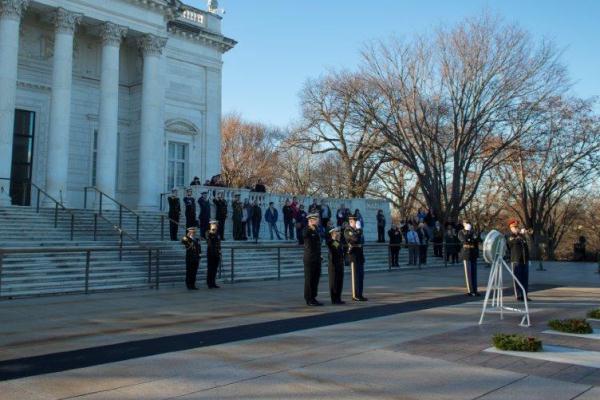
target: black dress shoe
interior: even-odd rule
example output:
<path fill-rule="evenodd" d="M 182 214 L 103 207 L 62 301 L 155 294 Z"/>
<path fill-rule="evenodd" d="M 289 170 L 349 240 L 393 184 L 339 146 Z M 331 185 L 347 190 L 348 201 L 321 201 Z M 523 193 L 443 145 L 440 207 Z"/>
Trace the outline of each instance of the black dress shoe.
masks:
<path fill-rule="evenodd" d="M 307 301 L 306 304 L 308 306 L 317 306 L 317 304 L 311 300 L 312 301 Z"/>
<path fill-rule="evenodd" d="M 359 301 L 364 301 L 362 302 L 367 301 L 368 301 L 368 298 L 367 298 L 363 296 L 361 296 L 360 298 L 359 296 Z"/>
<path fill-rule="evenodd" d="M 199 290 L 199 288 L 195 286 L 191 287 L 190 286 L 189 290 Z"/>
<path fill-rule="evenodd" d="M 475 291 L 474 296 L 479 297 L 483 296 L 478 292 L 476 292 Z"/>
<path fill-rule="evenodd" d="M 320 302 L 315 299 L 315 300 L 312 301 L 314 302 L 316 306 L 323 306 L 324 304 Z"/>

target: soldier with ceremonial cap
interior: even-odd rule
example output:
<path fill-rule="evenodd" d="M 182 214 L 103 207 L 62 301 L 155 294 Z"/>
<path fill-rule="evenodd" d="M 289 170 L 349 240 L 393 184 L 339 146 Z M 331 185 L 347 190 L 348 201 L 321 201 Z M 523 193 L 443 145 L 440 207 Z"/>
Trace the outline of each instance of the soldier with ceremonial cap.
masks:
<path fill-rule="evenodd" d="M 345 257 L 343 245 L 340 243 L 341 229 L 337 227 L 330 230 L 326 242 L 329 251 L 328 264 L 328 270 L 330 294 L 332 304 L 344 304 L 345 302 L 341 300 L 344 276 L 344 257 Z"/>
<path fill-rule="evenodd" d="M 320 306 L 324 304 L 316 300 L 318 293 L 318 288 L 321 272 L 321 238 L 318 230 L 319 218 L 319 213 L 312 213 L 307 216 L 307 226 L 303 232 L 304 258 L 303 256 L 305 280 L 304 291 L 304 297 L 307 305 L 312 306 Z"/>
<path fill-rule="evenodd" d="M 186 192 L 186 195 L 183 200 L 185 206 L 186 228 L 192 227 L 196 227 L 197 225 L 195 199 L 194 201 L 192 189 L 188 189 Z"/>
<path fill-rule="evenodd" d="M 207 198 L 207 191 L 201 193 L 201 197 L 198 199 L 199 209 L 199 219 L 200 235 L 202 238 L 206 238 L 206 233 L 209 227 L 210 213 L 211 213 L 209 200 Z"/>
<path fill-rule="evenodd" d="M 365 260 L 364 256 L 362 243 L 364 242 L 362 229 L 357 228 L 357 221 L 358 217 L 355 215 L 351 215 L 348 217 L 349 225 L 344 231 L 344 237 L 347 245 L 349 258 L 351 267 L 352 297 L 354 301 L 367 301 L 368 299 L 363 296 L 364 268 L 364 264 Z"/>
<path fill-rule="evenodd" d="M 207 272 L 206 281 L 209 289 L 218 288 L 220 287 L 216 284 L 216 276 L 221 260 L 221 242 L 218 231 L 218 220 L 212 220 L 209 222 L 210 228 L 206 233 L 207 249 Z"/>
<path fill-rule="evenodd" d="M 464 269 L 467 293 L 468 296 L 480 296 L 477 285 L 477 261 L 479 254 L 479 244 L 481 240 L 478 233 L 474 232 L 471 224 L 467 220 L 463 220 L 463 229 L 458 234 L 458 238 L 462 245 L 462 254 Z"/>
<path fill-rule="evenodd" d="M 173 188 L 171 194 L 168 198 L 168 207 L 169 205 L 168 214 L 170 230 L 170 238 L 173 242 L 177 240 L 177 236 L 180 217 L 181 211 L 181 207 L 180 200 L 178 196 L 178 192 L 176 188 Z"/>
<path fill-rule="evenodd" d="M 525 294 L 515 282 L 513 282 L 515 296 L 519 301 L 523 301 L 528 292 L 529 272 L 529 250 L 526 236 L 526 230 L 519 227 L 519 223 L 515 218 L 508 221 L 510 232 L 507 237 L 507 245 L 510 255 L 510 261 L 514 276 L 521 284 L 525 290 Z M 530 301 L 530 300 L 527 296 L 527 300 Z"/>
<path fill-rule="evenodd" d="M 195 237 L 196 227 L 192 226 L 187 229 L 187 233 L 181 240 L 186 249 L 186 285 L 189 290 L 199 290 L 196 286 L 196 279 L 201 257 L 201 246 L 199 240 Z"/>

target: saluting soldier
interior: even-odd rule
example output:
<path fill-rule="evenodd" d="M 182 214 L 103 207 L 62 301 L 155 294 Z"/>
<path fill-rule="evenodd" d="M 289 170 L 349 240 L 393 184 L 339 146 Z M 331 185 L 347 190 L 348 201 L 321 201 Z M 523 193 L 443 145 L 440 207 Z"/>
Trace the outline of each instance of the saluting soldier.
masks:
<path fill-rule="evenodd" d="M 173 188 L 171 194 L 168 198 L 168 202 L 169 208 L 168 213 L 170 232 L 170 240 L 174 241 L 178 240 L 178 227 L 180 218 L 181 210 L 181 205 L 176 188 Z"/>
<path fill-rule="evenodd" d="M 340 242 L 341 231 L 339 227 L 337 227 L 330 230 L 326 243 L 329 250 L 328 263 L 328 270 L 330 294 L 332 304 L 346 304 L 341 298 L 343 288 L 344 272 L 344 259 L 345 255 L 343 246 Z"/>
<path fill-rule="evenodd" d="M 206 280 L 208 289 L 219 288 L 219 287 L 216 283 L 216 276 L 219 265 L 221 261 L 221 243 L 218 232 L 218 220 L 210 220 L 210 228 L 206 234 L 207 246 L 207 273 Z"/>
<path fill-rule="evenodd" d="M 459 232 L 458 237 L 459 240 L 462 244 L 462 254 L 464 269 L 467 293 L 468 296 L 480 296 L 477 285 L 477 261 L 479 254 L 479 244 L 481 241 L 479 234 L 473 231 L 472 226 L 468 221 L 463 221 L 463 229 Z"/>
<path fill-rule="evenodd" d="M 243 206 L 240 200 L 240 196 L 241 195 L 237 194 L 234 196 L 234 200 L 232 204 L 233 212 L 232 218 L 233 226 L 233 240 L 243 240 L 244 235 L 242 222 L 243 214 Z"/>
<path fill-rule="evenodd" d="M 319 217 L 318 213 L 308 214 L 308 225 L 304 230 L 302 236 L 304 240 L 304 255 L 303 259 L 304 265 L 305 282 L 304 289 L 304 297 L 307 305 L 312 306 L 321 306 L 324 304 L 316 300 L 318 293 L 318 288 L 321 272 L 321 237 L 318 231 Z"/>
<path fill-rule="evenodd" d="M 219 192 L 213 202 L 215 204 L 216 212 L 216 219 L 218 222 L 218 233 L 221 241 L 225 240 L 224 235 L 224 228 L 228 213 L 227 206 L 227 202 L 223 196 L 223 192 Z"/>
<path fill-rule="evenodd" d="M 515 295 L 518 301 L 523 301 L 525 297 L 529 302 L 530 300 L 527 296 L 528 292 L 529 270 L 528 272 L 529 256 L 529 250 L 526 236 L 526 232 L 525 228 L 519 229 L 519 222 L 515 219 L 511 219 L 509 222 L 510 233 L 507 238 L 507 244 L 510 255 L 510 260 L 513 272 L 516 278 L 521 284 L 525 290 L 525 294 L 518 285 L 513 281 Z"/>
<path fill-rule="evenodd" d="M 210 203 L 207 197 L 207 192 L 201 192 L 201 196 L 198 200 L 199 208 L 200 208 L 199 213 L 199 218 L 200 236 L 205 239 L 206 233 L 209 227 L 210 213 Z"/>
<path fill-rule="evenodd" d="M 192 190 L 188 189 L 186 192 L 186 197 L 183 199 L 185 207 L 186 224 L 186 228 L 193 227 L 197 227 L 196 212 L 196 208 L 195 201 L 192 194 Z"/>
<path fill-rule="evenodd" d="M 357 229 L 357 222 L 358 218 L 355 214 L 348 217 L 349 221 L 349 226 L 345 229 L 344 234 L 345 239 L 348 249 L 348 253 L 351 267 L 352 297 L 353 301 L 369 301 L 363 294 L 364 270 L 364 264 L 365 260 L 364 256 L 362 243 L 364 242 L 362 229 Z"/>
<path fill-rule="evenodd" d="M 196 279 L 201 257 L 201 248 L 200 241 L 195 236 L 196 230 L 196 226 L 192 226 L 187 229 L 186 237 L 185 235 L 181 240 L 186 249 L 186 285 L 189 290 L 199 290 L 196 286 Z"/>

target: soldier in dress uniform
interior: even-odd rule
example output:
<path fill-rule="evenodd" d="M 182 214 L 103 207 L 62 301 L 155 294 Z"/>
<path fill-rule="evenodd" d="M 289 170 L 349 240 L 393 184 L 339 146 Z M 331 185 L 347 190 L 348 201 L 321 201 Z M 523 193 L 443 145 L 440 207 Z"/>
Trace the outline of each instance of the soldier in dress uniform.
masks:
<path fill-rule="evenodd" d="M 241 195 L 237 194 L 234 196 L 234 200 L 232 204 L 233 212 L 232 218 L 233 226 L 233 240 L 243 240 L 244 234 L 242 222 L 243 214 L 243 206 L 240 200 L 240 196 Z"/>
<path fill-rule="evenodd" d="M 324 304 L 316 300 L 318 293 L 318 288 L 321 272 L 321 237 L 318 231 L 319 217 L 319 213 L 314 213 L 307 216 L 308 224 L 304 230 L 302 236 L 304 240 L 304 255 L 303 259 L 304 265 L 305 282 L 304 289 L 304 297 L 307 305 L 312 306 L 321 306 Z"/>
<path fill-rule="evenodd" d="M 186 228 L 193 227 L 197 227 L 196 212 L 196 208 L 195 201 L 192 194 L 192 190 L 188 189 L 186 193 L 186 197 L 183 199 L 185 207 L 186 224 Z"/>
<path fill-rule="evenodd" d="M 189 290 L 199 290 L 196 286 L 196 279 L 201 257 L 201 248 L 200 241 L 195 236 L 196 230 L 196 226 L 192 226 L 187 229 L 186 237 L 185 235 L 181 240 L 186 249 L 186 285 Z"/>
<path fill-rule="evenodd" d="M 512 268 L 514 274 L 525 290 L 525 294 L 517 284 L 513 282 L 515 295 L 518 301 L 523 301 L 526 296 L 528 301 L 531 301 L 527 296 L 528 291 L 529 273 L 529 250 L 526 235 L 527 231 L 523 228 L 519 229 L 519 222 L 515 219 L 511 219 L 509 222 L 510 233 L 507 237 L 507 244 L 510 255 L 510 260 Z"/>
<path fill-rule="evenodd" d="M 363 296 L 364 268 L 364 264 L 365 260 L 362 246 L 363 240 L 363 234 L 362 229 L 357 229 L 357 216 L 352 215 L 348 217 L 349 221 L 349 226 L 345 229 L 344 234 L 345 240 L 348 247 L 348 253 L 351 267 L 352 297 L 354 301 L 367 301 L 368 299 Z"/>
<path fill-rule="evenodd" d="M 216 274 L 221 261 L 221 243 L 218 232 L 218 220 L 210 220 L 210 229 L 206 232 L 207 250 L 206 252 L 207 256 L 207 274 L 206 278 L 208 289 L 219 288 L 219 287 L 216 283 Z"/>
<path fill-rule="evenodd" d="M 201 192 L 201 196 L 198 200 L 199 208 L 200 208 L 199 213 L 199 218 L 200 236 L 205 239 L 206 233 L 209 227 L 210 213 L 210 203 L 207 197 L 207 192 Z"/>
<path fill-rule="evenodd" d="M 479 244 L 481 240 L 478 233 L 474 232 L 471 224 L 467 221 L 463 221 L 463 229 L 458 234 L 458 238 L 462 245 L 462 254 L 464 269 L 467 293 L 468 296 L 480 296 L 477 285 L 477 261 L 479 254 Z"/>
<path fill-rule="evenodd" d="M 344 272 L 344 259 L 345 255 L 343 245 L 340 243 L 341 229 L 337 227 L 330 230 L 326 242 L 329 251 L 328 264 L 328 270 L 330 294 L 332 304 L 346 304 L 341 298 L 343 288 Z"/>
<path fill-rule="evenodd" d="M 399 267 L 399 254 L 401 246 L 403 234 L 396 224 L 392 224 L 391 228 L 388 232 L 390 248 L 390 263 L 392 267 Z"/>
<path fill-rule="evenodd" d="M 218 233 L 221 241 L 225 240 L 224 235 L 224 227 L 228 212 L 227 207 L 227 202 L 223 196 L 223 192 L 219 192 L 213 202 L 215 205 L 216 210 L 215 215 L 216 213 L 216 219 L 218 222 Z"/>
<path fill-rule="evenodd" d="M 168 213 L 170 232 L 170 240 L 174 241 L 178 240 L 178 229 L 181 211 L 181 205 L 180 200 L 177 194 L 177 189 L 173 188 L 171 194 L 168 198 L 168 204 L 169 208 Z"/>

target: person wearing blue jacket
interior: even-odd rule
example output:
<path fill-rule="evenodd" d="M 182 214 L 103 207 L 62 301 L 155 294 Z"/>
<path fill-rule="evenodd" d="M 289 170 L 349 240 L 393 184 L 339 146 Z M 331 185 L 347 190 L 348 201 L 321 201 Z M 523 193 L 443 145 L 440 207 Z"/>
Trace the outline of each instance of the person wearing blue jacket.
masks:
<path fill-rule="evenodd" d="M 282 240 L 278 230 L 276 225 L 278 218 L 278 210 L 274 207 L 274 203 L 270 202 L 264 217 L 269 226 L 270 238 L 272 240 L 274 239 L 273 232 L 277 235 L 278 240 Z"/>

